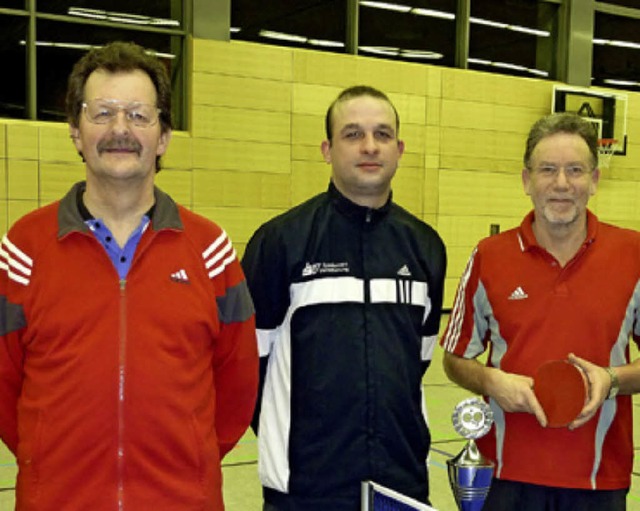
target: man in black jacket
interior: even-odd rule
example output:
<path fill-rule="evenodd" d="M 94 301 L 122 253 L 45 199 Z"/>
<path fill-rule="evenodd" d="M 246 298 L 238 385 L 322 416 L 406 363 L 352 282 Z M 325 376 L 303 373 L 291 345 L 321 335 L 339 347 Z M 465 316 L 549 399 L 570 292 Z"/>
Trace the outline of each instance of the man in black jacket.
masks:
<path fill-rule="evenodd" d="M 327 137 L 321 147 L 325 161 L 333 167 L 328 190 L 261 226 L 249 242 L 242 263 L 255 304 L 261 362 L 261 393 L 254 422 L 259 444 L 259 473 L 264 489 L 265 511 L 359 511 L 361 480 L 372 480 L 423 502 L 428 502 L 427 456 L 431 437 L 425 420 L 421 381 L 430 361 L 439 327 L 446 262 L 445 247 L 435 230 L 391 201 L 391 183 L 405 146 L 398 138 L 399 120 L 396 110 L 385 94 L 365 85 L 344 90 L 328 109 L 326 120 Z"/>

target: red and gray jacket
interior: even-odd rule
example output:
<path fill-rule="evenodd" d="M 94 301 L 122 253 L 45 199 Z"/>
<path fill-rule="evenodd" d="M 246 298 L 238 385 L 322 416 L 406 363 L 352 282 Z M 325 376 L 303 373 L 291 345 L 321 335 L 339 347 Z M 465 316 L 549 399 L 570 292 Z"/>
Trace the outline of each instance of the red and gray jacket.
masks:
<path fill-rule="evenodd" d="M 217 225 L 183 208 L 158 189 L 150 227 L 143 233 L 126 279 L 120 279 L 106 251 L 84 223 L 75 200 L 80 182 L 60 201 L 37 210 L 20 219 L 3 238 L 0 253 L 0 437 L 17 456 L 18 474 L 16 501 L 17 511 L 152 511 L 222 510 L 220 460 L 240 438 L 250 421 L 256 395 L 258 373 L 253 308 L 244 277 L 229 238 Z"/>

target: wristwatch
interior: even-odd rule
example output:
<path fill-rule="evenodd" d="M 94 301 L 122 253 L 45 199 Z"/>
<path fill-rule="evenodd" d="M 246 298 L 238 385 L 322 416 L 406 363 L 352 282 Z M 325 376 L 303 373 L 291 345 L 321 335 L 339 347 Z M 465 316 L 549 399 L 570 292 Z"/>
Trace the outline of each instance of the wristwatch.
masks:
<path fill-rule="evenodd" d="M 606 399 L 612 399 L 616 397 L 619 391 L 619 380 L 617 375 L 614 370 L 610 367 L 603 368 L 606 370 L 610 377 L 610 386 L 608 394 Z"/>

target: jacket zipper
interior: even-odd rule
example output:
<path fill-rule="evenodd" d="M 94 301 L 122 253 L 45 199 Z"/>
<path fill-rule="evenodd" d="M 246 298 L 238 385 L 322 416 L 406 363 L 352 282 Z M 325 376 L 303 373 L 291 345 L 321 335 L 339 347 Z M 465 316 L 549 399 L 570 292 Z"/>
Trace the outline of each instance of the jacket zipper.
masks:
<path fill-rule="evenodd" d="M 118 454 L 117 463 L 118 490 L 118 511 L 124 511 L 125 507 L 124 484 L 124 469 L 126 460 L 126 456 L 124 446 L 125 422 L 124 411 L 125 413 L 125 387 L 127 374 L 126 371 L 126 351 L 128 338 L 127 321 L 127 299 L 126 292 L 127 278 L 119 280 L 120 293 L 119 316 L 119 355 L 118 378 Z M 129 273 L 132 271 L 137 259 L 139 259 L 144 251 L 150 246 L 157 233 L 152 233 L 149 240 L 143 244 L 143 239 L 141 238 L 134 255 L 129 269 Z"/>
<path fill-rule="evenodd" d="M 124 446 L 125 420 L 124 414 L 125 402 L 126 364 L 127 330 L 127 307 L 126 292 L 127 278 L 119 279 L 120 294 L 119 299 L 119 343 L 118 366 L 118 380 L 117 429 L 117 507 L 118 511 L 125 511 L 124 483 L 125 451 Z M 142 237 L 139 243 L 129 270 L 131 271 L 135 262 L 151 243 L 155 237 L 154 233 L 150 240 L 141 247 Z M 104 248 L 96 238 L 90 234 L 86 234 L 92 237 L 104 252 Z"/>
<path fill-rule="evenodd" d="M 119 354 L 118 377 L 118 450 L 117 454 L 118 500 L 118 511 L 124 511 L 124 466 L 125 462 L 124 443 L 124 436 L 125 422 L 124 417 L 126 368 L 126 348 L 127 334 L 126 321 L 127 317 L 126 312 L 126 279 L 120 279 L 119 284 L 120 289 L 119 320 Z"/>

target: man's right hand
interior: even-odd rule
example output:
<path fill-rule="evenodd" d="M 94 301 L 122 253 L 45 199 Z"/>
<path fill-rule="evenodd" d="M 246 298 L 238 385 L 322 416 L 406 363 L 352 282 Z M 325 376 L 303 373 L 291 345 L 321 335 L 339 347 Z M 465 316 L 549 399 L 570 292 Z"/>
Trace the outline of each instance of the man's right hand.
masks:
<path fill-rule="evenodd" d="M 533 378 L 526 376 L 505 372 L 499 369 L 491 367 L 485 367 L 484 381 L 483 385 L 485 394 L 494 399 L 499 406 L 506 412 L 519 412 L 530 413 L 534 415 L 542 427 L 546 427 L 547 423 L 547 418 L 533 390 Z"/>

